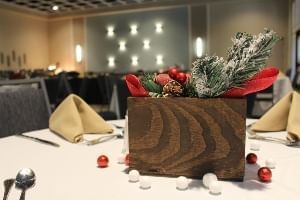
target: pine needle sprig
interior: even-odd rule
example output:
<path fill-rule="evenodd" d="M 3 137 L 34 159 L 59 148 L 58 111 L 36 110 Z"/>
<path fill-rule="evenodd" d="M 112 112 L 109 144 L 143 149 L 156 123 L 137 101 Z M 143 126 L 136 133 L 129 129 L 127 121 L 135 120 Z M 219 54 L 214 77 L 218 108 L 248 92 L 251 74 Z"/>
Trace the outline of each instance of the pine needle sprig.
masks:
<path fill-rule="evenodd" d="M 232 47 L 229 50 L 228 58 L 227 60 L 227 64 L 224 69 L 224 73 L 227 73 L 231 75 L 230 83 L 231 87 L 238 87 L 242 85 L 245 81 L 249 79 L 253 76 L 265 66 L 267 61 L 271 54 L 271 51 L 274 46 L 280 39 L 277 34 L 273 31 L 266 29 L 265 28 L 265 32 L 260 34 L 256 36 L 256 35 L 252 36 L 246 33 L 238 33 L 235 38 L 232 39 L 234 43 Z"/>
<path fill-rule="evenodd" d="M 224 90 L 228 87 L 227 81 L 223 81 L 226 80 L 227 75 L 223 73 L 222 69 L 223 69 L 225 63 L 223 59 L 216 56 L 206 56 L 196 60 L 193 64 L 194 66 L 192 70 L 192 75 L 198 95 L 198 97 L 210 97 L 217 96 L 221 95 Z"/>
<path fill-rule="evenodd" d="M 155 79 L 156 74 L 154 73 L 145 73 L 144 76 L 141 77 L 141 81 L 143 86 L 146 90 L 155 94 L 161 94 L 162 92 L 162 86 L 161 86 L 154 81 Z"/>
<path fill-rule="evenodd" d="M 244 83 L 257 73 L 265 66 L 267 61 L 271 54 L 271 51 L 274 46 L 281 38 L 272 30 L 265 29 L 265 32 L 253 36 L 247 33 L 237 33 L 235 37 L 232 39 L 233 43 L 232 47 L 228 49 L 228 56 L 226 61 L 216 56 L 205 56 L 196 60 L 193 64 L 192 74 L 197 92 L 199 97 L 213 97 L 220 96 L 229 89 L 235 87 L 242 87 Z"/>
<path fill-rule="evenodd" d="M 188 79 L 184 86 L 183 91 L 183 96 L 186 97 L 198 97 L 197 91 L 195 85 L 194 79 Z"/>

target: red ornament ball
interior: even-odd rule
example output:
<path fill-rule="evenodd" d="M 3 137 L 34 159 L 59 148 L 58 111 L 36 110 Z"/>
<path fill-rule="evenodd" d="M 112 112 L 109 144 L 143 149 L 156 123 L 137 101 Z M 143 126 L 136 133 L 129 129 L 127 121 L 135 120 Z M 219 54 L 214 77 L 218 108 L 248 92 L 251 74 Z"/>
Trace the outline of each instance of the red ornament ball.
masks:
<path fill-rule="evenodd" d="M 255 164 L 257 160 L 257 155 L 253 153 L 249 153 L 246 157 L 246 160 L 248 164 Z"/>
<path fill-rule="evenodd" d="M 100 155 L 97 160 L 98 167 L 103 168 L 107 167 L 109 162 L 109 161 L 108 157 L 104 155 Z"/>
<path fill-rule="evenodd" d="M 128 153 L 125 157 L 125 165 L 129 166 L 129 155 Z"/>
<path fill-rule="evenodd" d="M 168 75 L 171 76 L 169 77 L 175 80 L 177 75 L 179 72 L 180 71 L 176 68 L 172 68 L 168 71 Z"/>
<path fill-rule="evenodd" d="M 260 180 L 260 181 L 265 182 L 270 182 L 271 180 L 272 175 L 272 171 L 267 167 L 261 167 L 258 171 L 258 176 Z"/>
<path fill-rule="evenodd" d="M 187 79 L 187 75 L 185 73 L 181 72 L 179 72 L 176 76 L 175 80 L 179 82 L 180 84 L 184 84 L 185 83 Z"/>

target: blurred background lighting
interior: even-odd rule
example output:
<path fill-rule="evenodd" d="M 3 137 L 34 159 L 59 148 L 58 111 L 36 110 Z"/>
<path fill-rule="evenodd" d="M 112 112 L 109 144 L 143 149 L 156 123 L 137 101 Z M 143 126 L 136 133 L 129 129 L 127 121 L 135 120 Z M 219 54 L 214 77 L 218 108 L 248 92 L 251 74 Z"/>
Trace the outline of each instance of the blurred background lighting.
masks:
<path fill-rule="evenodd" d="M 75 47 L 75 52 L 76 62 L 79 63 L 82 61 L 82 49 L 81 45 L 77 44 Z"/>
<path fill-rule="evenodd" d="M 132 66 L 138 66 L 138 56 L 132 56 L 131 59 Z"/>
<path fill-rule="evenodd" d="M 114 68 L 115 66 L 115 57 L 113 56 L 109 56 L 108 59 L 108 65 L 110 68 Z"/>
<path fill-rule="evenodd" d="M 137 35 L 138 31 L 137 30 L 138 27 L 137 24 L 132 24 L 130 27 L 131 31 L 131 35 Z"/>
<path fill-rule="evenodd" d="M 122 40 L 119 42 L 119 50 L 122 51 L 126 51 L 126 41 Z"/>
<path fill-rule="evenodd" d="M 107 29 L 107 36 L 109 37 L 113 37 L 114 35 L 114 26 L 108 26 Z"/>
<path fill-rule="evenodd" d="M 150 49 L 150 40 L 149 39 L 145 39 L 143 42 L 143 48 L 147 50 Z"/>
<path fill-rule="evenodd" d="M 163 63 L 163 55 L 157 55 L 156 58 L 156 64 L 158 65 L 162 65 Z"/>
<path fill-rule="evenodd" d="M 203 53 L 203 41 L 201 37 L 197 37 L 196 40 L 196 56 L 199 57 L 197 58 L 202 57 Z"/>
<path fill-rule="evenodd" d="M 163 31 L 163 27 L 162 29 L 163 26 L 161 22 L 157 22 L 155 25 L 156 29 L 155 28 L 157 34 L 158 33 L 162 33 Z"/>

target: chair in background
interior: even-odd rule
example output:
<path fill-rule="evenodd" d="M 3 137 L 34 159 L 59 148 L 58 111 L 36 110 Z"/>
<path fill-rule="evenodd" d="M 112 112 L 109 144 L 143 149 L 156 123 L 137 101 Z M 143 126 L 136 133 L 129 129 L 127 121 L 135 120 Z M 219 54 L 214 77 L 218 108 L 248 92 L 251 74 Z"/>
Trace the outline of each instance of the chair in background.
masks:
<path fill-rule="evenodd" d="M 68 82 L 70 86 L 72 93 L 78 95 L 78 96 L 80 95 L 80 91 L 83 78 L 82 80 L 82 78 L 74 77 L 67 77 Z"/>
<path fill-rule="evenodd" d="M 112 88 L 111 83 L 110 85 L 107 78 L 111 75 L 104 73 L 106 74 L 99 74 L 97 78 L 98 83 L 99 87 L 100 90 L 103 96 L 102 99 L 104 104 L 108 105 L 109 104 L 112 93 Z"/>
<path fill-rule="evenodd" d="M 108 101 L 106 88 L 105 81 L 101 78 L 103 77 L 84 77 L 82 81 L 79 93 L 79 95 L 83 100 L 94 108 L 98 114 L 106 120 L 113 120 L 117 119 L 116 113 L 109 110 L 108 109 Z"/>
<path fill-rule="evenodd" d="M 298 90 L 300 89 L 300 70 L 296 70 L 298 71 L 297 72 L 292 82 L 293 89 L 294 87 L 297 91 Z M 298 68 L 300 69 L 300 67 Z"/>
<path fill-rule="evenodd" d="M 0 81 L 0 137 L 4 137 L 29 131 L 43 129 L 48 127 L 48 122 L 51 111 L 46 88 L 45 84 L 43 79 L 25 79 L 23 80 L 14 80 Z"/>
<path fill-rule="evenodd" d="M 104 103 L 103 95 L 103 91 L 101 91 L 101 87 L 99 85 L 97 78 L 92 77 L 94 78 L 85 77 L 82 81 L 79 93 L 79 96 L 86 102 L 91 105 L 103 105 Z"/>
<path fill-rule="evenodd" d="M 99 87 L 101 91 L 102 100 L 104 105 L 107 105 L 108 109 L 102 111 L 98 114 L 106 120 L 114 120 L 119 119 L 119 115 L 116 111 L 115 109 L 111 109 L 111 101 L 113 90 L 114 80 L 112 79 L 111 81 L 110 76 L 112 75 L 106 74 L 100 74 L 97 78 Z"/>
<path fill-rule="evenodd" d="M 113 111 L 117 114 L 117 118 L 120 119 L 124 119 L 127 112 L 127 97 L 131 96 L 129 91 L 124 80 L 123 80 L 121 76 L 116 75 L 112 75 L 114 76 L 108 77 L 108 81 L 112 90 L 112 94 L 110 104 L 110 110 Z"/>
<path fill-rule="evenodd" d="M 247 96 L 247 117 L 250 118 L 259 118 L 274 105 L 274 98 L 273 85 L 268 88 L 264 90 Z"/>
<path fill-rule="evenodd" d="M 53 110 L 67 97 L 67 96 L 72 93 L 72 90 L 69 81 L 68 83 L 67 77 L 65 73 L 61 73 L 57 76 L 52 78 L 45 79 L 45 83 L 52 111 Z"/>
<path fill-rule="evenodd" d="M 131 95 L 127 87 L 125 80 L 121 79 L 118 79 L 116 83 L 117 87 L 118 100 L 120 113 L 120 118 L 123 119 L 124 119 L 127 112 L 127 98 L 131 96 Z"/>

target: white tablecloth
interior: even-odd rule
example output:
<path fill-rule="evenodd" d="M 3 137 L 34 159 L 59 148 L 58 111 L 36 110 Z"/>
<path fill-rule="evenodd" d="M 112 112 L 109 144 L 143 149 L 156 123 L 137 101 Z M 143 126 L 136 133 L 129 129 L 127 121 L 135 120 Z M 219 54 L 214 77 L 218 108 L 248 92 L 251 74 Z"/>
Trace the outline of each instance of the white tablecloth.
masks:
<path fill-rule="evenodd" d="M 35 186 L 27 191 L 25 199 L 32 200 L 80 200 L 119 199 L 146 199 L 150 200 L 163 199 L 181 200 L 225 199 L 254 200 L 279 199 L 298 200 L 300 191 L 300 148 L 288 147 L 280 144 L 257 141 L 261 145 L 261 149 L 255 152 L 258 157 L 258 165 L 247 165 L 245 171 L 245 177 L 243 182 L 238 182 L 222 181 L 223 191 L 221 195 L 211 195 L 208 190 L 202 185 L 202 181 L 189 179 L 190 182 L 188 190 L 182 191 L 177 190 L 175 186 L 175 178 L 157 177 L 150 177 L 152 181 L 152 185 L 151 189 L 145 190 L 139 188 L 139 183 L 132 183 L 128 182 L 128 176 L 124 171 L 125 165 L 117 163 L 117 158 L 120 154 L 123 144 L 123 139 L 116 139 L 92 146 L 88 146 L 77 144 L 72 144 L 55 135 L 48 130 L 37 131 L 28 133 L 28 135 L 35 136 L 57 142 L 62 146 L 57 148 L 14 136 L 0 139 L 0 181 L 10 178 L 14 178 L 19 169 L 26 167 L 32 168 L 35 171 L 37 179 Z M 271 183 L 263 183 L 259 182 L 256 175 L 259 165 L 264 166 L 266 159 L 272 157 L 277 163 L 276 169 L 273 170 L 273 178 Z M 109 167 L 105 168 L 97 168 L 97 157 L 102 154 L 107 155 L 110 160 Z M 20 194 L 19 190 L 13 188 L 8 199 L 18 199 Z M 246 146 L 246 153 L 252 152 L 249 147 L 251 140 L 247 139 Z M 271 134 L 280 137 L 285 137 L 285 132 Z M 1 199 L 4 191 L 3 184 L 0 188 Z M 114 121 L 122 125 L 125 121 Z"/>

